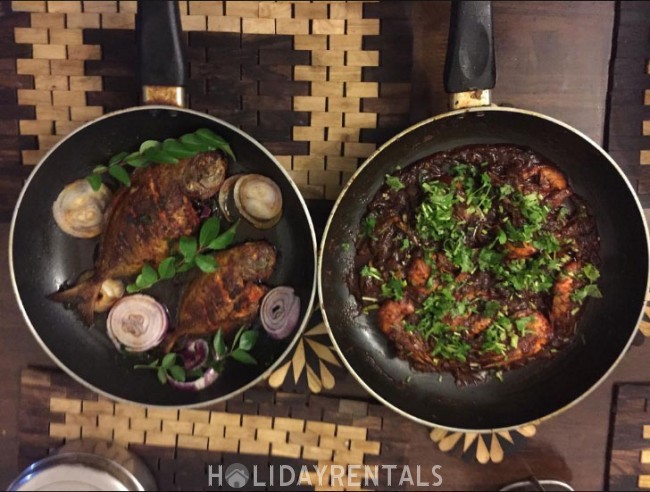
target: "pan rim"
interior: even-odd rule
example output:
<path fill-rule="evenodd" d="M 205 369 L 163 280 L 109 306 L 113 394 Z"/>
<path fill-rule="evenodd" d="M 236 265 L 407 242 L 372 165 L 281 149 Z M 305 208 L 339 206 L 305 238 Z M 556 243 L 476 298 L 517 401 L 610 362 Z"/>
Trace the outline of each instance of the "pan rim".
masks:
<path fill-rule="evenodd" d="M 9 274 L 14 295 L 23 318 L 36 341 L 52 361 L 77 382 L 96 393 L 117 402 L 127 403 L 154 408 L 199 408 L 225 401 L 238 395 L 262 381 L 267 379 L 278 366 L 283 363 L 301 337 L 314 313 L 314 304 L 316 296 L 318 267 L 317 242 L 314 225 L 303 196 L 295 183 L 284 167 L 279 163 L 273 154 L 254 138 L 247 133 L 222 119 L 190 109 L 164 105 L 148 105 L 127 108 L 111 112 L 89 121 L 80 126 L 61 139 L 45 154 L 31 172 L 21 190 L 12 214 L 12 219 L 10 224 L 8 252 L 9 260 Z M 131 400 L 114 395 L 95 386 L 71 370 L 57 357 L 53 353 L 41 338 L 32 323 L 23 305 L 16 281 L 13 257 L 13 244 L 16 220 L 26 191 L 34 177 L 60 145 L 67 141 L 87 127 L 92 125 L 99 121 L 112 118 L 126 113 L 152 110 L 160 110 L 187 113 L 207 119 L 224 126 L 237 133 L 257 147 L 264 153 L 285 177 L 296 195 L 305 213 L 310 232 L 312 243 L 314 265 L 312 286 L 309 300 L 303 321 L 295 332 L 292 340 L 284 351 L 265 371 L 248 383 L 237 390 L 217 398 L 195 403 L 166 405 L 150 404 Z"/>
<path fill-rule="evenodd" d="M 598 143 L 581 131 L 562 121 L 539 112 L 518 108 L 491 106 L 483 106 L 450 111 L 422 120 L 400 132 L 384 143 L 368 157 L 349 179 L 335 202 L 326 222 L 320 246 L 318 260 L 318 295 L 323 319 L 334 347 L 346 368 L 361 386 L 386 407 L 415 422 L 430 427 L 435 427 L 454 432 L 490 433 L 513 430 L 526 425 L 539 423 L 556 416 L 581 402 L 600 386 L 616 368 L 629 349 L 639 328 L 639 324 L 644 314 L 644 304 L 640 305 L 636 324 L 623 348 L 607 371 L 582 394 L 567 404 L 548 414 L 535 419 L 497 428 L 467 428 L 447 426 L 417 417 L 389 402 L 368 385 L 356 372 L 348 361 L 336 340 L 327 315 L 326 304 L 323 299 L 322 274 L 323 254 L 333 218 L 351 185 L 362 172 L 374 161 L 375 157 L 402 137 L 420 127 L 435 121 L 468 113 L 495 112 L 507 112 L 526 115 L 546 120 L 567 130 L 582 138 L 604 157 L 617 172 L 627 187 L 636 205 L 644 229 L 646 256 L 650 264 L 650 236 L 648 225 L 642 205 L 629 180 L 618 164 Z M 650 268 L 647 268 L 645 292 L 650 291 Z"/>

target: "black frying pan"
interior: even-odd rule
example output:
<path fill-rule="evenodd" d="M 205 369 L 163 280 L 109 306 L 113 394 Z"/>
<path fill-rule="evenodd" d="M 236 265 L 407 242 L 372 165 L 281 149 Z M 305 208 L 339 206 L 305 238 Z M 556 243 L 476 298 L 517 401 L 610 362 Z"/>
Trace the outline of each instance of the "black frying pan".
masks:
<path fill-rule="evenodd" d="M 642 209 L 629 183 L 618 166 L 597 144 L 574 128 L 547 116 L 519 109 L 476 106 L 440 115 L 419 123 L 396 136 L 370 157 L 350 180 L 335 204 L 324 234 L 319 272 L 319 296 L 331 337 L 346 365 L 364 387 L 390 408 L 418 422 L 453 429 L 484 431 L 512 427 L 553 415 L 579 400 L 592 390 L 606 377 L 626 351 L 635 333 L 648 287 L 648 236 Z M 352 267 L 355 250 L 345 245 L 354 244 L 367 205 L 384 181 L 386 174 L 435 152 L 478 143 L 508 143 L 527 147 L 547 157 L 565 172 L 576 192 L 587 200 L 596 219 L 601 241 L 602 276 L 599 284 L 604 296 L 601 300 L 590 299 L 578 327 L 577 342 L 552 359 L 534 361 L 522 368 L 506 372 L 502 382 L 495 380 L 459 388 L 450 375 L 418 373 L 397 357 L 395 350 L 379 330 L 373 318 L 358 314 L 357 306 L 346 284 L 346 276 Z M 490 2 L 454 2 L 445 82 L 455 107 L 486 104 L 495 81 Z"/>
<path fill-rule="evenodd" d="M 107 115 L 85 125 L 65 138 L 48 153 L 32 173 L 20 196 L 11 224 L 9 254 L 12 281 L 19 304 L 29 327 L 46 352 L 67 372 L 92 389 L 113 398 L 151 405 L 179 406 L 195 405 L 227 399 L 268 376 L 294 345 L 308 320 L 315 292 L 316 252 L 314 230 L 304 202 L 296 186 L 281 166 L 263 146 L 239 129 L 219 119 L 190 110 L 160 105 L 132 108 Z M 45 298 L 64 282 L 76 278 L 82 271 L 91 268 L 96 241 L 76 239 L 66 235 L 58 228 L 52 216 L 51 207 L 58 194 L 67 183 L 88 175 L 95 165 L 106 162 L 115 153 L 134 150 L 145 140 L 175 138 L 203 127 L 209 128 L 229 141 L 238 161 L 229 168 L 228 175 L 241 172 L 264 174 L 273 179 L 282 190 L 285 211 L 278 225 L 268 231 L 260 231 L 244 224 L 238 229 L 235 242 L 265 238 L 277 247 L 279 259 L 269 285 L 291 285 L 301 300 L 301 322 L 293 337 L 277 342 L 262 336 L 252 352 L 260 364 L 250 367 L 229 360 L 222 376 L 214 385 L 199 393 L 186 393 L 159 384 L 151 371 L 133 371 L 134 359 L 118 353 L 105 334 L 105 317 L 96 316 L 97 321 L 91 329 L 85 327 L 74 312 Z M 185 78 L 177 1 L 163 2 L 139 2 L 137 37 L 139 41 L 141 78 L 145 89 L 145 100 L 154 96 L 161 102 L 172 102 Z M 161 287 L 151 293 L 163 299 L 174 317 L 179 290 Z"/>

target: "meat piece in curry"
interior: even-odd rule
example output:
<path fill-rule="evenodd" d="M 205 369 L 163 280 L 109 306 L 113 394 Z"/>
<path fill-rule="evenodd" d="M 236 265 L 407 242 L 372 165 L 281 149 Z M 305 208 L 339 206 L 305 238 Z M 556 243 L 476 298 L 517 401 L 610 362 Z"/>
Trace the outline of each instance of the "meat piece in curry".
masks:
<path fill-rule="evenodd" d="M 472 380 L 487 369 L 504 370 L 541 356 L 550 356 L 574 339 L 576 325 L 587 297 L 601 297 L 597 284 L 599 239 L 595 223 L 585 203 L 571 188 L 566 177 L 557 167 L 535 152 L 510 145 L 474 145 L 434 154 L 390 175 L 370 203 L 360 225 L 354 269 L 349 280 L 351 290 L 366 313 L 376 309 L 378 326 L 394 344 L 400 357 L 409 361 L 417 370 L 451 372 L 460 381 Z"/>

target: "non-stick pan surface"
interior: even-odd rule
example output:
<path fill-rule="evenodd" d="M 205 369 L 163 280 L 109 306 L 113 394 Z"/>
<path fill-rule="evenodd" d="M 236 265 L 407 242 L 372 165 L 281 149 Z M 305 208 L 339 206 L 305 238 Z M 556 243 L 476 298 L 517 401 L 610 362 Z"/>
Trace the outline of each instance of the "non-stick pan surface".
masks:
<path fill-rule="evenodd" d="M 306 323 L 312 306 L 315 288 L 315 237 L 312 224 L 299 191 L 277 161 L 259 143 L 236 128 L 220 120 L 194 111 L 160 106 L 150 106 L 113 113 L 82 127 L 64 139 L 47 155 L 28 180 L 16 208 L 10 234 L 10 269 L 15 291 L 25 318 L 44 349 L 69 373 L 96 391 L 114 398 L 154 405 L 174 406 L 193 405 L 226 398 L 240 391 L 272 370 L 288 352 Z M 136 358 L 118 353 L 105 334 L 105 315 L 97 317 L 94 327 L 86 328 L 73 311 L 47 299 L 47 295 L 58 290 L 63 283 L 75 279 L 82 271 L 92 268 L 94 251 L 98 241 L 71 238 L 58 228 L 52 216 L 51 207 L 61 189 L 73 180 L 87 176 L 94 166 L 105 162 L 117 152 L 135 150 L 144 140 L 174 138 L 202 127 L 208 128 L 225 138 L 231 145 L 238 161 L 228 169 L 228 175 L 239 172 L 258 173 L 271 177 L 279 186 L 284 198 L 283 216 L 278 226 L 263 232 L 242 222 L 234 243 L 263 238 L 275 245 L 279 255 L 276 270 L 268 283 L 272 285 L 291 285 L 301 300 L 301 325 L 294 335 L 282 341 L 272 341 L 263 335 L 252 352 L 260 364 L 251 366 L 229 361 L 222 376 L 214 385 L 198 393 L 183 392 L 159 384 L 153 372 L 132 370 Z M 150 292 L 165 301 L 173 320 L 182 285 L 155 288 Z"/>
<path fill-rule="evenodd" d="M 349 369 L 370 392 L 394 410 L 423 423 L 457 429 L 486 430 L 512 427 L 552 415 L 582 398 L 610 372 L 630 344 L 640 317 L 648 284 L 648 237 L 640 204 L 624 175 L 612 159 L 589 138 L 559 121 L 528 111 L 490 107 L 452 112 L 423 122 L 405 131 L 379 149 L 355 174 L 336 203 L 323 238 L 319 279 L 319 295 L 331 336 Z M 385 175 L 432 153 L 470 144 L 508 143 L 527 147 L 547 157 L 567 175 L 574 190 L 587 201 L 596 220 L 601 240 L 600 255 L 602 260 L 600 285 L 604 298 L 588 300 L 574 343 L 551 360 L 535 360 L 524 367 L 504 373 L 503 382 L 494 378 L 480 384 L 458 387 L 449 374 L 423 373 L 412 370 L 407 362 L 399 359 L 392 345 L 379 330 L 373 316 L 361 314 L 347 286 L 348 274 L 352 267 L 360 221 L 371 199 L 385 180 Z"/>

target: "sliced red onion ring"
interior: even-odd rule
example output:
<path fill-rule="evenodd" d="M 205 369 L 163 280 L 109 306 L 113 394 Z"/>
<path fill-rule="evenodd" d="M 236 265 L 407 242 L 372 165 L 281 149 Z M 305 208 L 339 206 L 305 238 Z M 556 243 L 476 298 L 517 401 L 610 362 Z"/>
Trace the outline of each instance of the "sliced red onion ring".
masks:
<path fill-rule="evenodd" d="M 192 391 L 194 392 L 202 390 L 213 384 L 218 379 L 219 373 L 212 368 L 208 368 L 203 375 L 203 376 L 193 381 L 185 382 L 179 382 L 168 375 L 167 379 L 170 385 L 178 390 L 187 391 Z"/>
<path fill-rule="evenodd" d="M 107 334 L 119 350 L 121 347 L 130 352 L 144 352 L 160 344 L 168 329 L 168 318 L 165 308 L 152 297 L 144 294 L 135 294 L 123 298 L 116 302 L 109 312 L 107 320 Z"/>
<path fill-rule="evenodd" d="M 295 295 L 293 287 L 281 286 L 273 289 L 268 292 L 261 303 L 260 314 L 262 324 L 270 337 L 277 339 L 284 339 L 294 331 L 298 323 L 300 314 L 300 299 Z"/>
<path fill-rule="evenodd" d="M 210 352 L 208 343 L 203 339 L 195 339 L 186 344 L 180 354 L 183 360 L 184 369 L 187 371 L 191 371 L 200 367 L 205 363 L 208 358 Z"/>

